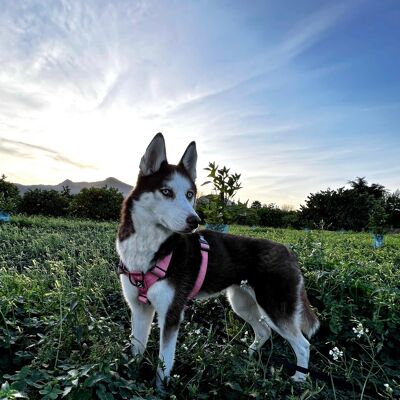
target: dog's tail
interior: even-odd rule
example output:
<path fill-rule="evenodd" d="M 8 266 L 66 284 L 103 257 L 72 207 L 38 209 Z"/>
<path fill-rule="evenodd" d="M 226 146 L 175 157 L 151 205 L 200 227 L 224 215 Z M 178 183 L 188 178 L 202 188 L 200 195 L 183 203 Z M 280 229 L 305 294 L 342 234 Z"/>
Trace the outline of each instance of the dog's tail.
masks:
<path fill-rule="evenodd" d="M 320 327 L 320 323 L 315 313 L 311 307 L 310 303 L 308 299 L 307 294 L 304 288 L 302 288 L 300 294 L 302 307 L 301 316 L 301 330 L 303 334 L 310 338 L 314 335 L 319 328 Z"/>

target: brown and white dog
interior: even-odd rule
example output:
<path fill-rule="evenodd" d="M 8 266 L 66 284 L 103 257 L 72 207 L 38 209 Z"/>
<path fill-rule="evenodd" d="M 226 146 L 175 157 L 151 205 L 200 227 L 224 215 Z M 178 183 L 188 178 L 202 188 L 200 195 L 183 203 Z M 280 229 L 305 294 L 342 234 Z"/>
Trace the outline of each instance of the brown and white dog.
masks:
<path fill-rule="evenodd" d="M 123 293 L 132 313 L 132 348 L 135 355 L 141 355 L 146 347 L 155 312 L 157 312 L 160 332 L 160 344 L 159 357 L 161 364 L 157 372 L 157 386 L 161 387 L 168 380 L 173 364 L 179 326 L 183 319 L 185 305 L 198 276 L 201 260 L 199 234 L 195 232 L 200 220 L 194 209 L 196 194 L 195 180 L 197 155 L 195 142 L 190 143 L 177 166 L 168 164 L 163 136 L 159 133 L 153 138 L 140 162 L 140 170 L 136 186 L 124 201 L 116 246 L 126 273 L 120 275 Z M 288 341 L 295 352 L 298 366 L 308 368 L 310 344 L 305 336 L 310 338 L 319 327 L 319 321 L 310 306 L 304 286 L 304 281 L 295 257 L 284 245 L 267 240 L 242 237 L 205 230 L 200 232 L 209 244 L 208 267 L 205 278 L 197 298 L 204 298 L 225 291 L 234 312 L 250 324 L 254 330 L 255 338 L 248 351 L 253 353 L 261 348 L 271 334 L 271 328 Z M 132 284 L 128 271 L 147 272 L 159 261 L 172 252 L 172 256 L 166 275 L 151 286 L 146 294 L 150 303 L 144 304 L 138 300 L 139 288 Z M 305 374 L 297 371 L 292 378 L 297 381 L 305 379 Z"/>

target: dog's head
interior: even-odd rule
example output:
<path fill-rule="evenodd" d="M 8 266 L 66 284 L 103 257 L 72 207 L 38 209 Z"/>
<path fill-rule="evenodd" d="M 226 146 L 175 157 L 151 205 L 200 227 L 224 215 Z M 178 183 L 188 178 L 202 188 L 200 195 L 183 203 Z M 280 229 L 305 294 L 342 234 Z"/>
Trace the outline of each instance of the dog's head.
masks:
<path fill-rule="evenodd" d="M 194 209 L 196 196 L 196 188 L 195 184 L 197 155 L 195 142 L 191 142 L 185 151 L 178 165 L 172 165 L 167 162 L 164 136 L 159 132 L 149 144 L 140 162 L 140 169 L 136 186 L 129 196 L 125 199 L 121 215 L 121 223 L 119 233 L 120 240 L 125 238 L 126 234 L 134 231 L 128 226 L 132 221 L 132 212 L 141 221 L 146 221 L 147 224 L 160 226 L 173 232 L 186 233 L 193 232 L 198 226 L 200 219 Z"/>

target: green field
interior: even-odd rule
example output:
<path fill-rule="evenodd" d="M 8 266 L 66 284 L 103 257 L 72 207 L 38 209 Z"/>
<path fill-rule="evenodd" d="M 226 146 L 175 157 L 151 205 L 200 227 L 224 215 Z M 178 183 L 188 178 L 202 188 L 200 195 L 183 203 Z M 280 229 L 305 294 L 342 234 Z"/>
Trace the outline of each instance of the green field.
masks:
<path fill-rule="evenodd" d="M 294 357 L 287 343 L 275 334 L 265 346 L 259 358 L 250 361 L 244 345 L 252 342 L 252 329 L 230 311 L 223 296 L 193 305 L 188 312 L 178 340 L 176 362 L 167 394 L 157 393 L 153 388 L 158 348 L 158 331 L 153 329 L 145 359 L 141 362 L 130 357 L 129 346 L 130 325 L 128 308 L 123 301 L 115 268 L 118 258 L 115 251 L 116 224 L 35 217 L 15 217 L 12 222 L 0 224 L 0 384 L 0 398 L 15 398 L 19 395 L 27 398 L 108 399 L 134 398 L 225 399 L 331 399 L 398 398 L 400 394 L 400 235 L 386 235 L 384 248 L 372 249 L 370 234 L 318 231 L 310 232 L 262 228 L 232 227 L 231 233 L 267 238 L 288 245 L 298 257 L 305 277 L 311 303 L 317 308 L 322 327 L 312 340 L 310 368 L 344 378 L 353 385 L 353 390 L 343 390 L 338 386 L 311 379 L 303 385 L 292 384 L 285 369 L 281 368 L 275 356 L 283 356 L 293 363 Z M 335 360 L 330 352 L 336 346 L 339 352 Z M 197 324 L 199 318 L 209 321 L 211 325 Z M 222 330 L 227 336 L 222 338 L 215 330 Z"/>

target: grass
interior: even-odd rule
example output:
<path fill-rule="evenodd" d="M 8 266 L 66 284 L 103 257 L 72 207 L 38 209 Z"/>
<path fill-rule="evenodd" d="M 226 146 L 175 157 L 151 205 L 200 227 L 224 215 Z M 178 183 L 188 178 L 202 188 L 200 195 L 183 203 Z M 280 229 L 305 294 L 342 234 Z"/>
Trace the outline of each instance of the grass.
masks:
<path fill-rule="evenodd" d="M 399 378 L 400 340 L 399 336 L 400 314 L 400 235 L 386 235 L 384 248 L 373 250 L 370 234 L 320 231 L 306 232 L 302 231 L 232 226 L 231 233 L 271 239 L 288 245 L 296 254 L 302 267 L 311 303 L 317 308 L 322 327 L 312 341 L 311 368 L 336 376 L 342 376 L 354 386 L 351 391 L 319 381 L 311 380 L 303 385 L 293 385 L 275 357 L 283 356 L 293 363 L 294 357 L 287 343 L 277 336 L 265 344 L 263 351 L 256 360 L 249 360 L 245 346 L 251 343 L 253 336 L 250 326 L 234 315 L 223 296 L 196 304 L 188 310 L 179 335 L 175 368 L 167 393 L 157 393 L 153 387 L 158 348 L 158 331 L 154 329 L 143 361 L 132 359 L 129 350 L 130 318 L 127 306 L 123 301 L 115 268 L 118 258 L 115 252 L 116 223 L 106 223 L 38 217 L 15 217 L 12 222 L 0 225 L 0 385 L 0 398 L 67 399 L 151 399 L 164 398 L 191 399 L 195 398 L 260 399 L 326 399 L 399 398 Z M 336 347 L 340 353 L 335 358 L 330 353 Z M 210 322 L 206 325 L 198 323 L 199 318 Z M 217 330 L 225 332 L 224 338 L 217 334 Z"/>

